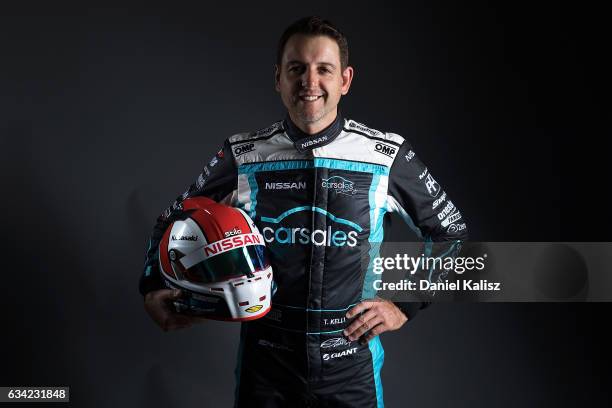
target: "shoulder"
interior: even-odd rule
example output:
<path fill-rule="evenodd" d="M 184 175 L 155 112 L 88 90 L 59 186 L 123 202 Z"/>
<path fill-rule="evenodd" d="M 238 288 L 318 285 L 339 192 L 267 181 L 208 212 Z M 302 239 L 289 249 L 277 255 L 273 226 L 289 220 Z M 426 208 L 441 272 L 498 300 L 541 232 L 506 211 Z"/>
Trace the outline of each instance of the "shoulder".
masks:
<path fill-rule="evenodd" d="M 398 146 L 401 146 L 405 142 L 405 138 L 393 132 L 387 132 L 375 129 L 364 124 L 351 119 L 346 119 L 344 127 L 344 131 L 362 136 L 373 141 L 371 142 L 376 144 L 376 141 L 387 143 Z"/>
<path fill-rule="evenodd" d="M 245 132 L 236 134 L 228 138 L 228 142 L 232 145 L 247 142 L 253 142 L 259 140 L 267 139 L 272 137 L 277 134 L 282 133 L 284 130 L 282 124 L 282 120 L 277 121 L 273 123 L 273 124 L 261 129 L 251 132 Z"/>
<path fill-rule="evenodd" d="M 322 157 L 359 162 L 369 163 L 384 166 L 386 169 L 391 167 L 395 159 L 402 150 L 404 142 L 404 138 L 394 133 L 381 131 L 354 120 L 345 118 L 341 134 L 331 143 L 320 148 L 316 149 L 316 153 Z"/>
<path fill-rule="evenodd" d="M 241 133 L 231 136 L 227 141 L 228 146 L 238 166 L 251 163 L 261 162 L 275 160 L 287 160 L 295 158 L 295 150 L 290 139 L 285 136 L 285 130 L 283 126 L 283 121 L 277 121 L 271 125 L 259 130 L 251 132 Z"/>

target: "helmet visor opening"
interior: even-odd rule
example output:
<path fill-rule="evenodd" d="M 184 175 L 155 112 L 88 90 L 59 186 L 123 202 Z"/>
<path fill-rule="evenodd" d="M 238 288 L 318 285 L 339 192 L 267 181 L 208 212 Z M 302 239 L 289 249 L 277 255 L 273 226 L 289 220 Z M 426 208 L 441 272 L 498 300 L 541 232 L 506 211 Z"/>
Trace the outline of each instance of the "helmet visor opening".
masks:
<path fill-rule="evenodd" d="M 218 254 L 198 263 L 187 270 L 187 273 L 191 280 L 202 283 L 211 283 L 223 281 L 233 277 L 248 276 L 254 273 L 265 269 L 270 266 L 266 251 L 265 246 L 261 245 L 248 245 Z"/>

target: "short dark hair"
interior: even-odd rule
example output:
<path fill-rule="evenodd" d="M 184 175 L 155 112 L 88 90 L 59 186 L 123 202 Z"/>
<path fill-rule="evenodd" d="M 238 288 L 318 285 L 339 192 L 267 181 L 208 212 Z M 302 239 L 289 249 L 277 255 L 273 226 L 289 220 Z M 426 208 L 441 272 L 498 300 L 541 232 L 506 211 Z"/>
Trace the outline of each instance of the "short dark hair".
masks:
<path fill-rule="evenodd" d="M 284 49 L 290 37 L 297 34 L 301 34 L 311 36 L 316 36 L 323 35 L 335 40 L 338 45 L 340 52 L 341 69 L 345 69 L 348 65 L 348 59 L 349 55 L 347 38 L 329 21 L 317 16 L 310 16 L 299 19 L 286 28 L 279 40 L 277 51 L 277 66 L 281 66 Z"/>

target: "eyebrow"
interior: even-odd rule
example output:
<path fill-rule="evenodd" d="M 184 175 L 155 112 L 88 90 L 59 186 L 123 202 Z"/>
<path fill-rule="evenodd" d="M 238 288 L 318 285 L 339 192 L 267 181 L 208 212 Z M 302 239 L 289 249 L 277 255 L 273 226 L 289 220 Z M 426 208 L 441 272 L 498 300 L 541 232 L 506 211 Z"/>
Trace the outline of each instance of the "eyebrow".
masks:
<path fill-rule="evenodd" d="M 334 68 L 336 67 L 335 64 L 327 62 L 318 62 L 317 65 L 321 65 L 328 66 Z M 297 64 L 304 64 L 304 62 L 297 60 L 291 60 L 286 63 L 286 65 Z"/>

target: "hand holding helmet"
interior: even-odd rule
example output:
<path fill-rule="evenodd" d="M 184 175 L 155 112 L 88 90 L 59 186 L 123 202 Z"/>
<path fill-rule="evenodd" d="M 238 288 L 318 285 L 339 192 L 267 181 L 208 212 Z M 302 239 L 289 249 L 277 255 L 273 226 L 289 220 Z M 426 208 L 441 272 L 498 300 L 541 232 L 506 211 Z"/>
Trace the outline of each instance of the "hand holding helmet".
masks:
<path fill-rule="evenodd" d="M 144 305 L 145 309 L 151 318 L 165 331 L 181 329 L 190 327 L 194 323 L 200 322 L 204 319 L 184 315 L 175 312 L 172 302 L 177 299 L 183 296 L 183 293 L 177 289 L 173 290 L 169 289 L 163 289 L 150 292 L 144 297 Z"/>

